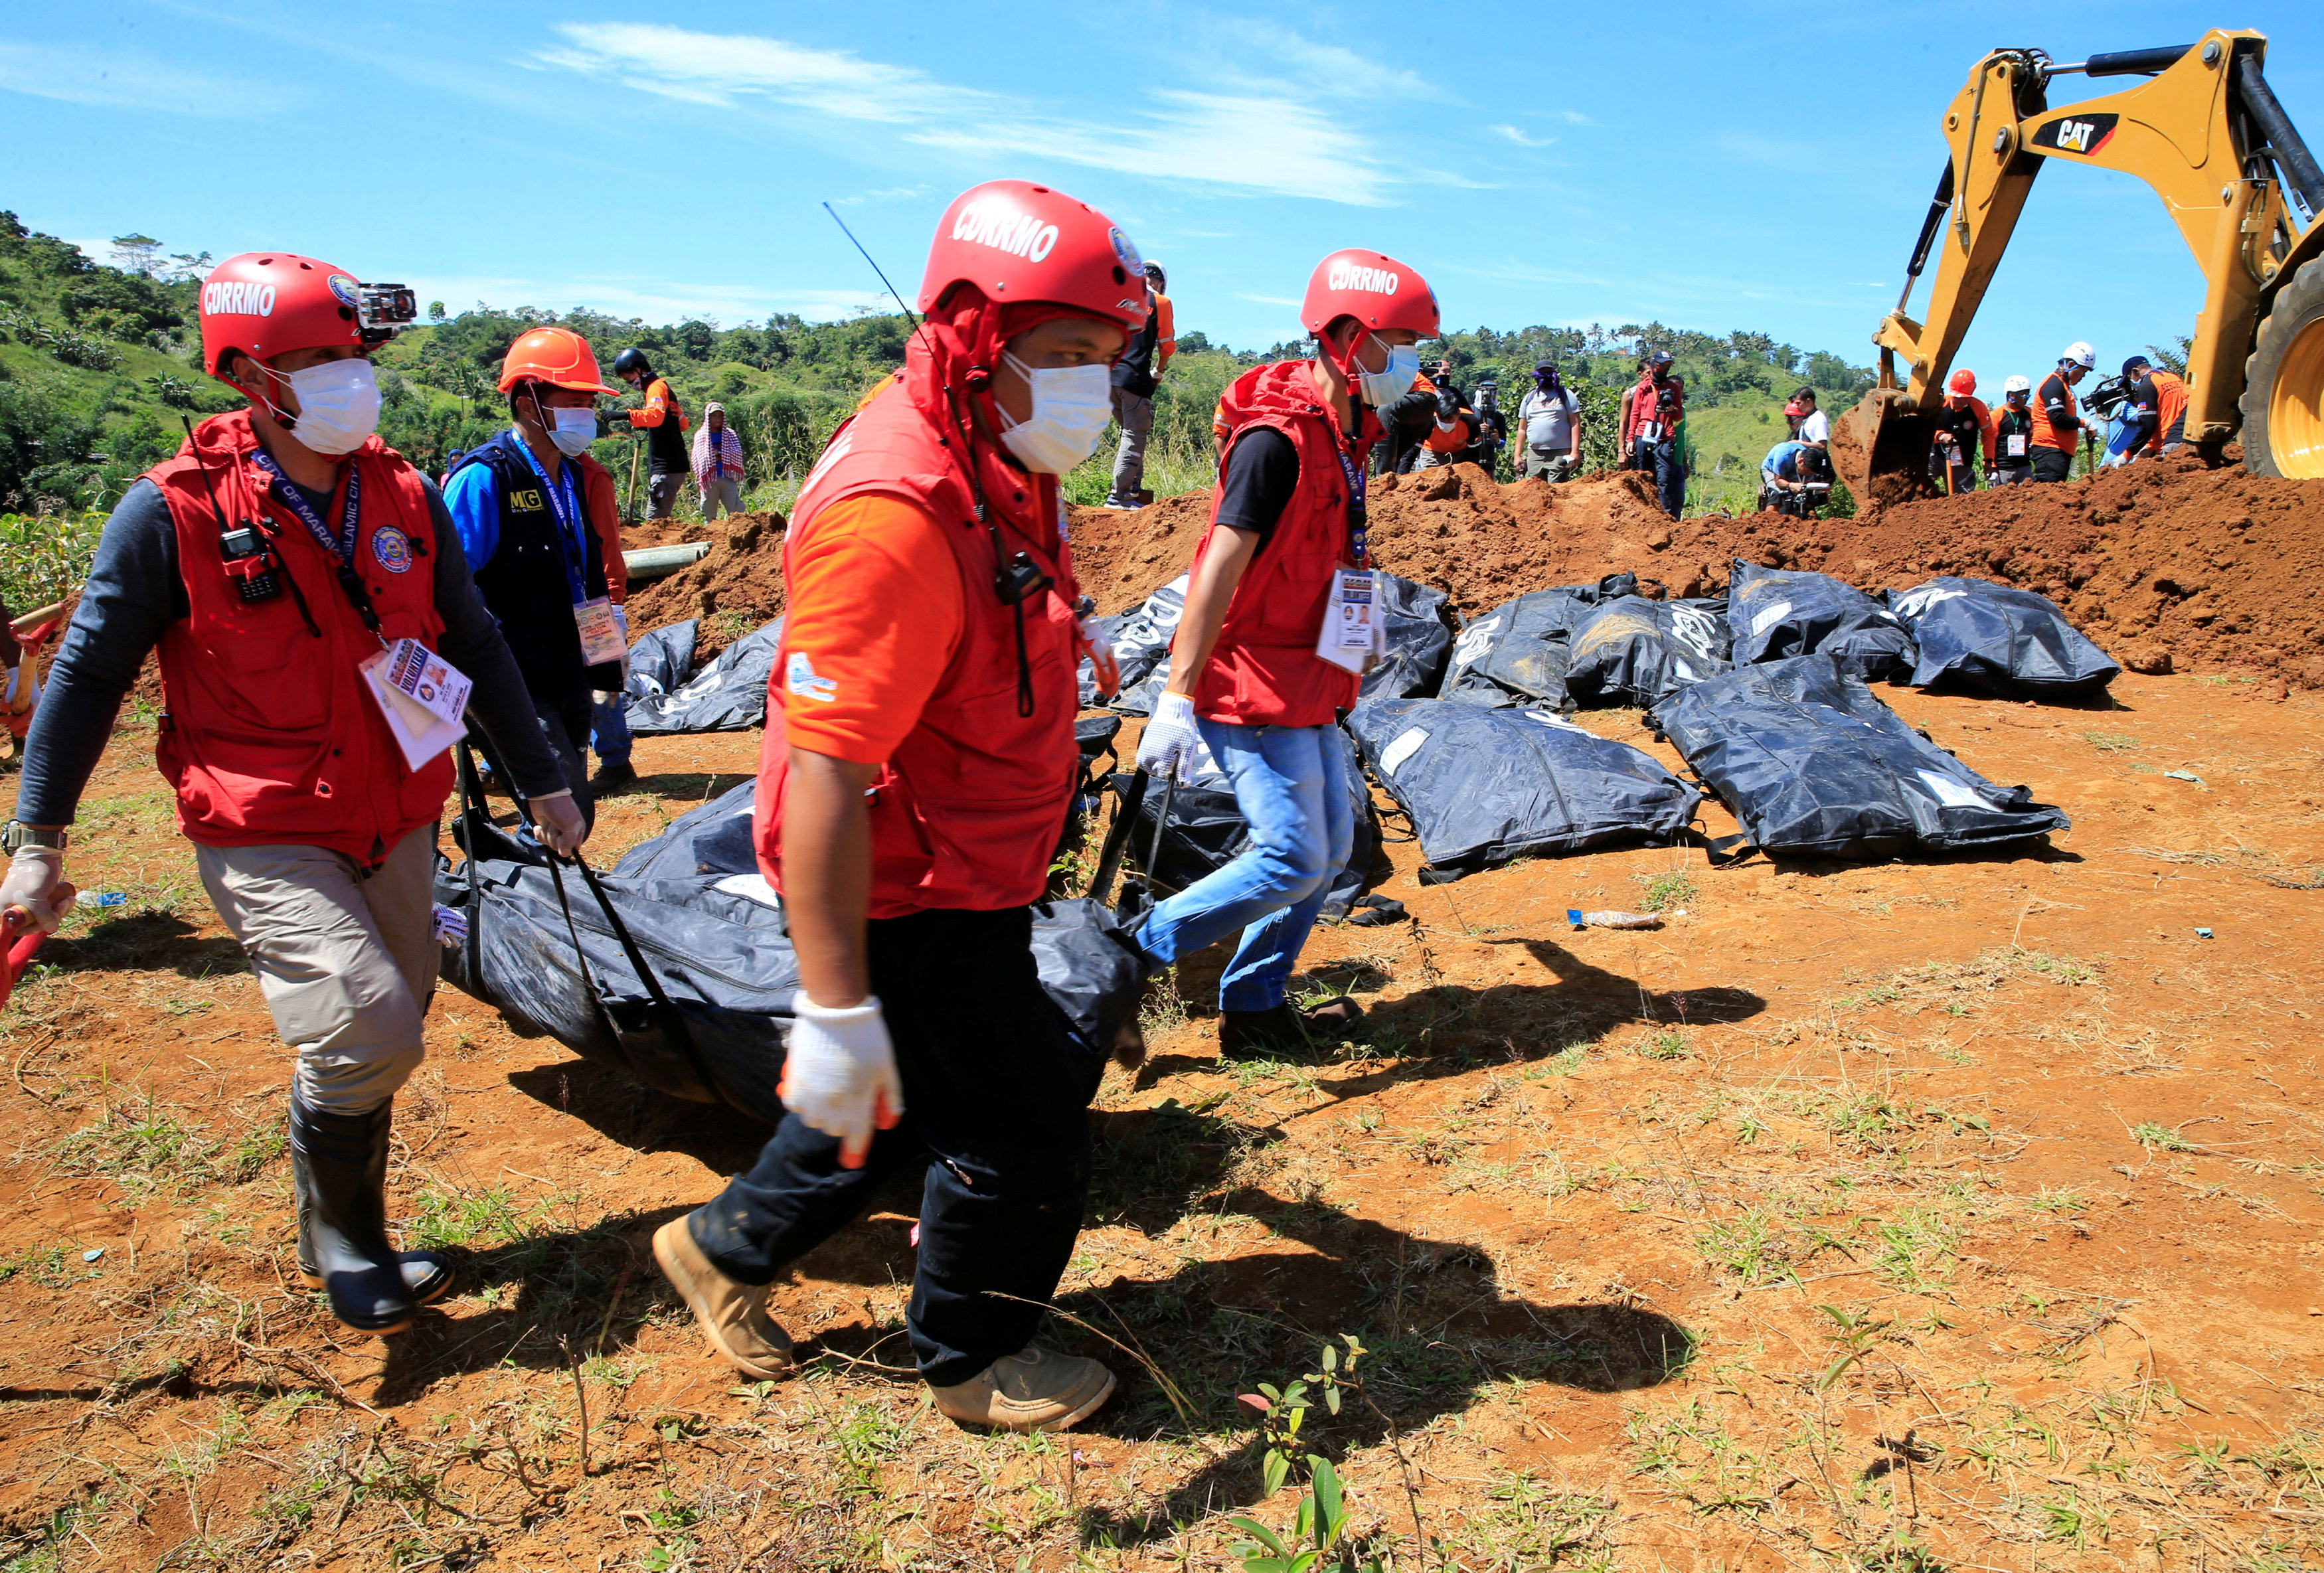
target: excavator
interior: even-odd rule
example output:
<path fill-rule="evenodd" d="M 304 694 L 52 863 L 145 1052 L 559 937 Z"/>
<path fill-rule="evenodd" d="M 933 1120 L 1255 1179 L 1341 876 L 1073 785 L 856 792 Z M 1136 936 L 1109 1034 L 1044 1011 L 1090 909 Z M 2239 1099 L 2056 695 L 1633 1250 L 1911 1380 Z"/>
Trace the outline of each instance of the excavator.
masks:
<path fill-rule="evenodd" d="M 1914 494 L 1926 483 L 1932 425 L 1952 359 L 1990 283 L 2036 177 L 2049 160 L 2136 175 L 2155 189 L 2208 283 L 2187 355 L 2185 437 L 2212 457 L 2240 433 L 2245 466 L 2264 476 L 2324 477 L 2324 175 L 2262 74 L 2266 37 L 2248 30 L 2212 30 L 2192 44 L 2099 54 L 2070 65 L 2033 48 L 1996 49 L 1980 60 L 1941 119 L 1949 156 L 1908 266 L 1903 295 L 1872 336 L 1879 349 L 1877 385 L 1835 425 L 1834 464 L 1858 498 L 1876 504 Z M 2118 92 L 2052 110 L 2045 101 L 2052 78 L 2070 74 L 2146 78 Z M 1925 323 L 1905 314 L 1932 251 L 1939 252 Z"/>

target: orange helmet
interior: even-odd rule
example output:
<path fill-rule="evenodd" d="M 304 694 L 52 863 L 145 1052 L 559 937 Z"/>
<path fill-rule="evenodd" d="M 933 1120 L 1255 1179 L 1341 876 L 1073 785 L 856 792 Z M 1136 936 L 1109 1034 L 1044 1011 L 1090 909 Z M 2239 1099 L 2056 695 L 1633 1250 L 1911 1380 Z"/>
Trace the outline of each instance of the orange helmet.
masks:
<path fill-rule="evenodd" d="M 1977 386 L 1977 378 L 1972 371 L 1963 368 L 1953 372 L 1947 384 L 1948 390 L 1952 394 L 1965 397 L 1974 395 Z"/>
<path fill-rule="evenodd" d="M 604 383 L 589 342 L 577 333 L 561 327 L 542 327 L 527 330 L 513 342 L 504 358 L 497 387 L 505 393 L 522 381 L 540 381 L 559 388 L 618 395 L 618 391 Z"/>

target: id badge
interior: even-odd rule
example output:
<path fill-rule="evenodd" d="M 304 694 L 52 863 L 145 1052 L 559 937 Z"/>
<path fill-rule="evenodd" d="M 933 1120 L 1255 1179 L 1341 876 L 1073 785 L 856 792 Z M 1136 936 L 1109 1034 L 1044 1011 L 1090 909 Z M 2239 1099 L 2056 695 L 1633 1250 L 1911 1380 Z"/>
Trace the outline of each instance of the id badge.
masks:
<path fill-rule="evenodd" d="M 592 666 L 621 661 L 626 654 L 626 644 L 617 612 L 608 598 L 602 597 L 575 603 L 574 612 L 579 631 L 585 664 Z"/>
<path fill-rule="evenodd" d="M 463 713 L 473 684 L 466 676 L 416 640 L 402 638 L 360 663 L 376 704 L 411 771 L 444 753 L 466 732 Z"/>
<path fill-rule="evenodd" d="M 1368 569 L 1339 568 L 1335 570 L 1316 652 L 1325 661 L 1358 675 L 1366 672 L 1385 649 L 1385 629 L 1380 613 L 1377 572 Z"/>
<path fill-rule="evenodd" d="M 2027 437 L 2023 435 L 2010 435 L 2006 438 L 2007 455 L 2013 457 L 2023 457 L 2026 455 Z"/>

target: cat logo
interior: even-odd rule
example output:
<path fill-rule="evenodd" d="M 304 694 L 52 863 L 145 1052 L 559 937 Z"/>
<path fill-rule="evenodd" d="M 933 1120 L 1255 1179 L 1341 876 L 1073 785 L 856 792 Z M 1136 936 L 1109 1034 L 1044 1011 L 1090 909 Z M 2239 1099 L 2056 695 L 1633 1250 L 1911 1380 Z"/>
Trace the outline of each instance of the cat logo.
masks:
<path fill-rule="evenodd" d="M 525 489 L 512 492 L 511 495 L 511 506 L 519 511 L 542 511 L 546 506 L 544 495 L 539 489 Z"/>
<path fill-rule="evenodd" d="M 2030 140 L 2031 147 L 2085 156 L 2095 155 L 2103 149 L 2116 130 L 2119 117 L 2112 113 L 2074 116 L 2064 116 L 2040 125 Z"/>

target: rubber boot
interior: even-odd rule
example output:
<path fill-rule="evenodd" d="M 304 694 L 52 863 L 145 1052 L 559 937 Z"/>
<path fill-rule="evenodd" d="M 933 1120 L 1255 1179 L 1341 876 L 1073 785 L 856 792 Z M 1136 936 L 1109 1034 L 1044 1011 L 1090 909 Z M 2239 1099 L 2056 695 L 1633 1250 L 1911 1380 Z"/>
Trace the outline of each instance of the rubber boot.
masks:
<path fill-rule="evenodd" d="M 430 1303 L 447 1293 L 456 1277 L 447 1259 L 435 1252 L 398 1252 L 408 1294 L 414 1306 Z M 297 1269 L 301 1281 L 308 1289 L 321 1290 L 327 1285 L 317 1264 L 313 1230 L 314 1202 L 306 1166 L 294 1161 L 293 1173 L 297 1206 Z M 376 1152 L 383 1190 L 386 1144 L 383 1139 Z M 383 1122 L 383 1130 L 389 1129 L 391 1122 Z"/>
<path fill-rule="evenodd" d="M 290 1137 L 295 1182 L 302 1201 L 302 1267 L 315 1270 L 337 1320 L 357 1330 L 387 1337 L 410 1326 L 416 1302 L 409 1266 L 421 1265 L 420 1282 L 435 1296 L 449 1286 L 450 1272 L 441 1259 L 421 1252 L 408 1257 L 392 1248 L 385 1231 L 383 1189 L 392 1099 L 363 1115 L 336 1115 L 311 1108 L 294 1094 L 290 1104 Z"/>

